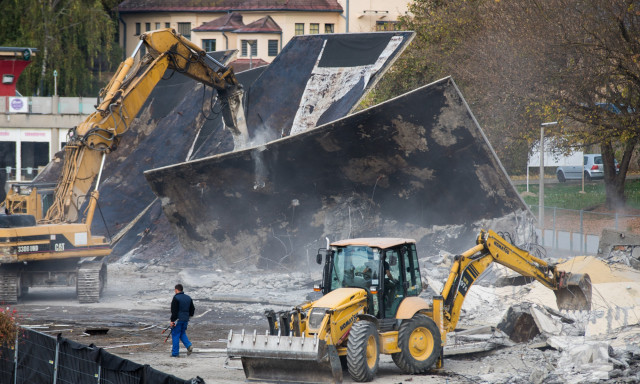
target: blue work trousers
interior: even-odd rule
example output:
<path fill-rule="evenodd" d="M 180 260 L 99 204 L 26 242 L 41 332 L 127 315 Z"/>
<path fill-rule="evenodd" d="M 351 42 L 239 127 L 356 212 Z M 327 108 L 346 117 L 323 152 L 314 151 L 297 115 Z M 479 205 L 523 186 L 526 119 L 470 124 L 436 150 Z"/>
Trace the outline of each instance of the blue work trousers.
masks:
<path fill-rule="evenodd" d="M 188 321 L 182 322 L 184 321 L 177 321 L 175 325 L 172 330 L 172 356 L 179 356 L 179 344 L 181 340 L 186 349 L 187 348 L 191 347 L 191 343 L 188 338 L 186 333 L 188 325 Z"/>

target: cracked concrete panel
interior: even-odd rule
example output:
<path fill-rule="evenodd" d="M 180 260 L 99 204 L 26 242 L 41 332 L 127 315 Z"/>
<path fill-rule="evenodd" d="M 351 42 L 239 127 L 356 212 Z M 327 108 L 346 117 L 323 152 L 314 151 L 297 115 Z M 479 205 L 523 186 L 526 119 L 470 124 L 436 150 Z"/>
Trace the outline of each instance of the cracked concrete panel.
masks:
<path fill-rule="evenodd" d="M 468 249 L 477 235 L 478 225 L 504 218 L 505 226 L 492 226 L 491 229 L 513 231 L 532 217 L 514 188 L 451 78 L 446 78 L 384 103 L 306 132 L 274 141 L 259 147 L 148 171 L 145 175 L 154 192 L 170 205 L 172 212 L 180 212 L 180 220 L 169 217 L 184 247 L 201 253 L 221 255 L 228 263 L 256 254 L 262 266 L 294 265 L 307 262 L 326 241 L 349 237 L 388 236 L 416 238 L 423 255 L 443 248 L 456 252 Z M 455 136 L 455 140 L 432 140 L 434 129 Z M 182 186 L 201 182 L 208 187 L 196 192 Z M 208 230 L 197 230 L 197 237 L 189 233 L 194 227 Z M 214 231 L 207 223 L 218 223 Z"/>
<path fill-rule="evenodd" d="M 291 40 L 246 93 L 246 115 L 249 132 L 249 142 L 257 145 L 302 132 L 346 116 L 354 110 L 367 92 L 373 87 L 413 38 L 414 32 L 378 32 L 374 33 L 332 34 L 297 36 Z"/>

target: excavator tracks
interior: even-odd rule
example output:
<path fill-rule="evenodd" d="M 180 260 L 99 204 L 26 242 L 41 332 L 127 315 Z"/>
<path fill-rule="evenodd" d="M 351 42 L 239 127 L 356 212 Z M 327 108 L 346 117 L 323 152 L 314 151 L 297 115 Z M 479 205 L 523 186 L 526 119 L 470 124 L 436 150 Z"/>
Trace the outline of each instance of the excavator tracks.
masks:
<path fill-rule="evenodd" d="M 102 263 L 84 263 L 79 266 L 77 273 L 77 282 L 76 289 L 78 301 L 81 303 L 93 303 L 98 302 L 106 283 L 106 264 Z"/>
<path fill-rule="evenodd" d="M 0 271 L 0 303 L 13 304 L 17 303 L 19 294 L 19 275 L 17 272 L 7 271 Z"/>

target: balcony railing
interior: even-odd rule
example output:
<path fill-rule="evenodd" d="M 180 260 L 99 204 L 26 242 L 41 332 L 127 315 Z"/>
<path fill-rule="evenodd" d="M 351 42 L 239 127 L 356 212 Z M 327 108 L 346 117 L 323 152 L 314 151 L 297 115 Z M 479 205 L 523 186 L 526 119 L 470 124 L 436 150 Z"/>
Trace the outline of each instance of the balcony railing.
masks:
<path fill-rule="evenodd" d="M 75 114 L 88 115 L 95 111 L 96 97 L 25 97 L 20 99 L 26 100 L 27 106 L 23 112 L 15 112 L 10 109 L 10 99 L 16 98 L 5 96 L 0 96 L 0 114 Z"/>

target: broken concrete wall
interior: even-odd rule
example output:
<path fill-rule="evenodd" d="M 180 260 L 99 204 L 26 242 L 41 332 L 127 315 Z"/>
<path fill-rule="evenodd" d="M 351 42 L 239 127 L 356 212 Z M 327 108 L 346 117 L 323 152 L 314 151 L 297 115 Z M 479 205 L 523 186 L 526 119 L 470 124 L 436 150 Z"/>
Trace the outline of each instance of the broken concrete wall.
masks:
<path fill-rule="evenodd" d="M 598 257 L 613 262 L 619 262 L 631 266 L 636 269 L 640 269 L 640 235 L 626 232 L 609 229 L 603 229 L 598 248 Z"/>
<path fill-rule="evenodd" d="M 175 228 L 184 246 L 230 263 L 249 260 L 267 265 L 299 263 L 313 258 L 318 247 L 325 246 L 325 238 L 335 239 L 364 236 L 392 236 L 416 238 L 421 249 L 430 252 L 442 247 L 457 252 L 472 247 L 480 223 L 496 218 L 509 217 L 504 228 L 493 228 L 512 231 L 531 218 L 526 206 L 514 188 L 452 79 L 446 78 L 377 106 L 314 129 L 247 150 L 212 157 L 146 172 L 145 176 L 155 193 L 162 199 L 164 211 Z"/>

